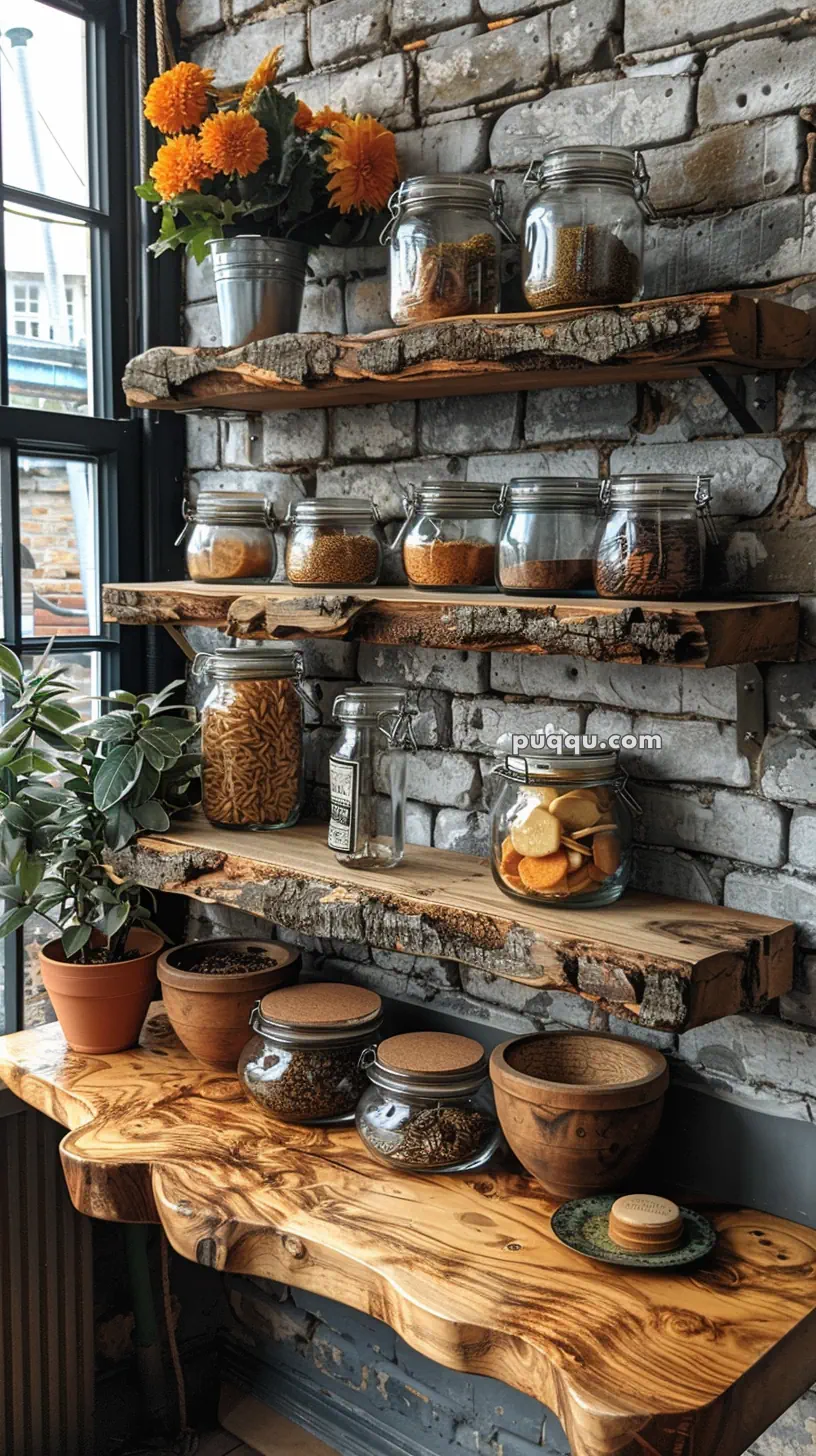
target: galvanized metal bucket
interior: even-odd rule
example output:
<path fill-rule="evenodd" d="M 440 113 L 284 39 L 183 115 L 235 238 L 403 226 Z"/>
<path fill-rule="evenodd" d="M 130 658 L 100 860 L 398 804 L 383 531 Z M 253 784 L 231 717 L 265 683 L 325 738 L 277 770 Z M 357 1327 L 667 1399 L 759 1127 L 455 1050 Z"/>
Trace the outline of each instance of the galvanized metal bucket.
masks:
<path fill-rule="evenodd" d="M 307 246 L 286 239 L 266 238 L 250 234 L 229 238 L 211 240 L 208 244 L 211 254 L 222 340 L 224 347 L 232 347 L 283 333 L 297 332 L 298 328 L 306 274 Z"/>

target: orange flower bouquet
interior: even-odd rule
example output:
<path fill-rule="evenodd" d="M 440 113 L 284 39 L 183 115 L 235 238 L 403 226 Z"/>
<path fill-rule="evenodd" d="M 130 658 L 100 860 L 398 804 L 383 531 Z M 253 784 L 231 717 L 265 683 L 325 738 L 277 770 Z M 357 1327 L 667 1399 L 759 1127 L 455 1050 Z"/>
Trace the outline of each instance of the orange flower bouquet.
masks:
<path fill-rule="evenodd" d="M 162 214 L 159 236 L 150 249 L 157 255 L 183 246 L 199 263 L 205 258 L 209 243 L 241 232 L 304 244 L 362 242 L 385 207 L 398 176 L 393 134 L 370 116 L 351 117 L 328 107 L 314 115 L 307 105 L 275 84 L 283 55 L 280 46 L 266 56 L 242 90 L 220 95 L 214 88 L 214 72 L 184 61 L 156 78 L 145 95 L 144 115 L 165 137 L 147 180 L 135 190 Z"/>

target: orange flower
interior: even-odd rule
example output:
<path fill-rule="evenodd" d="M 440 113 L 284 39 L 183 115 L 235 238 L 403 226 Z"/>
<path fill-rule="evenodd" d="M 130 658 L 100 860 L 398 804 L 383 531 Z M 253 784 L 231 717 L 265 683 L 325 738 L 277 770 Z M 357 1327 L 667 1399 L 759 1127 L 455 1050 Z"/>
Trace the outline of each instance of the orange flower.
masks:
<path fill-rule="evenodd" d="M 345 214 L 355 209 L 359 212 L 369 209 L 379 210 L 385 207 L 398 175 L 394 135 L 370 116 L 357 115 L 354 119 L 344 118 L 335 122 L 332 132 L 327 135 L 329 149 L 326 154 L 327 170 L 332 175 L 328 185 L 331 195 L 330 204 Z"/>
<path fill-rule="evenodd" d="M 247 110 L 260 92 L 265 86 L 273 84 L 277 77 L 283 57 L 283 46 L 276 46 L 267 55 L 258 66 L 249 80 L 244 87 L 238 109 Z"/>
<path fill-rule="evenodd" d="M 166 135 L 172 135 L 200 124 L 207 110 L 207 92 L 214 78 L 214 72 L 190 62 L 182 62 L 155 78 L 147 92 L 144 102 L 144 114 L 153 125 Z"/>
<path fill-rule="evenodd" d="M 306 103 L 298 99 L 297 109 L 293 118 L 293 125 L 295 129 L 302 131 L 310 132 L 314 130 L 313 123 L 313 113 Z"/>
<path fill-rule="evenodd" d="M 314 132 L 332 130 L 337 122 L 348 120 L 346 114 L 326 106 L 313 115 L 310 130 Z"/>
<path fill-rule="evenodd" d="M 257 171 L 268 155 L 268 142 L 266 133 L 256 118 L 249 113 L 240 111 L 234 112 L 219 112 L 205 120 L 200 131 L 201 150 L 206 163 L 216 171 L 245 177 Z"/>
<path fill-rule="evenodd" d="M 186 191 L 200 192 L 202 180 L 212 178 L 213 173 L 205 161 L 199 140 L 188 133 L 169 138 L 160 148 L 150 174 L 163 201 L 168 201 Z"/>

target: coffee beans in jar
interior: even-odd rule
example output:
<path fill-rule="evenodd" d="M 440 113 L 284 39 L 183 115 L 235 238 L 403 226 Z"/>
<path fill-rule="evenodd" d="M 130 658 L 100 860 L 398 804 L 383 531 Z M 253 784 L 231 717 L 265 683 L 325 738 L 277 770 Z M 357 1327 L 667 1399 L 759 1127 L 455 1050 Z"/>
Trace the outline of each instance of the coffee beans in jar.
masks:
<path fill-rule="evenodd" d="M 202 710 L 202 801 L 205 814 L 212 824 L 230 828 L 283 828 L 297 821 L 302 803 L 302 716 L 298 685 L 303 665 L 299 654 L 286 645 L 260 648 L 223 649 L 203 660 L 215 682 Z"/>
<path fill-rule="evenodd" d="M 594 587 L 601 597 L 632 599 L 679 600 L 699 593 L 704 583 L 706 542 L 716 543 L 717 536 L 710 513 L 710 477 L 656 476 L 618 476 L 602 483 L 600 499 L 602 519 L 594 563 Z"/>
<path fill-rule="evenodd" d="M 285 559 L 288 580 L 296 585 L 335 586 L 374 585 L 379 580 L 382 564 L 384 544 L 376 506 L 364 498 L 340 497 L 299 501 L 288 513 L 285 524 L 289 531 Z"/>
<path fill-rule="evenodd" d="M 417 1032 L 390 1037 L 365 1058 L 371 1086 L 357 1106 L 356 1124 L 363 1143 L 378 1160 L 406 1172 L 464 1172 L 485 1165 L 500 1144 L 500 1135 L 488 1078 L 487 1058 L 481 1045 L 472 1038 L 436 1032 Z"/>
<path fill-rule="evenodd" d="M 255 1006 L 250 1023 L 255 1035 L 249 1040 L 239 1060 L 238 1075 L 246 1093 L 272 1116 L 284 1122 L 303 1124 L 343 1123 L 353 1120 L 356 1105 L 368 1082 L 362 1063 L 363 1053 L 377 1045 L 382 1021 L 382 1003 L 378 995 L 364 988 L 340 984 L 312 982 L 269 993 Z"/>

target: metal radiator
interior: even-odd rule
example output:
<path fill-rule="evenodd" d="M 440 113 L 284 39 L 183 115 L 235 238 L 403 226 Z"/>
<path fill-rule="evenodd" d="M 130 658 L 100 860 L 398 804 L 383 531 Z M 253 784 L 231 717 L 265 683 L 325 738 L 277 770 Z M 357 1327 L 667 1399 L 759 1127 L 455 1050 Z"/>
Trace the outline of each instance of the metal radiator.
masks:
<path fill-rule="evenodd" d="M 91 1223 L 74 1211 L 67 1193 L 57 1150 L 64 1130 L 29 1108 L 0 1086 L 0 1456 L 92 1456 L 94 1372 Z"/>

